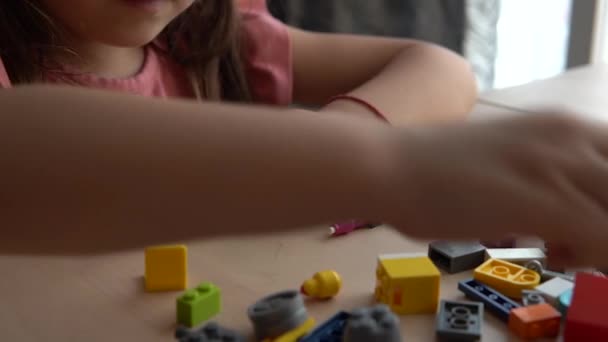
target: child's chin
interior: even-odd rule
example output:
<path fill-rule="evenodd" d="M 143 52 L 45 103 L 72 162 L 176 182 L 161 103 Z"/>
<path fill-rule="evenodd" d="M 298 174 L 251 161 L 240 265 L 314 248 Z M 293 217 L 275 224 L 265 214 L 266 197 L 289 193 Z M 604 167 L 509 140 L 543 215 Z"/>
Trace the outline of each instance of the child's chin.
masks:
<path fill-rule="evenodd" d="M 159 33 L 160 32 L 153 32 L 149 33 L 137 34 L 131 33 L 117 39 L 113 39 L 107 42 L 108 45 L 127 48 L 138 47 L 144 46 L 155 40 Z"/>

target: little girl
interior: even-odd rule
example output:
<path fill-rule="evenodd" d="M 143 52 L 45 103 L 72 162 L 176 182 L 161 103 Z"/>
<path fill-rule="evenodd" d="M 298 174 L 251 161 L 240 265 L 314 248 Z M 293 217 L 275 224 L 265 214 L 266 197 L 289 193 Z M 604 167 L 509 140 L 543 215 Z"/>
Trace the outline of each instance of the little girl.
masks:
<path fill-rule="evenodd" d="M 575 251 L 563 262 L 593 264 L 607 259 L 603 247 L 608 241 L 605 225 L 608 201 L 607 138 L 593 126 L 558 114 L 463 124 L 476 98 L 474 78 L 465 60 L 439 47 L 417 41 L 307 32 L 283 25 L 268 14 L 262 0 L 31 0 L 0 1 L 0 114 L 0 253 L 78 253 L 99 252 L 213 235 L 258 233 L 357 218 L 389 223 L 416 238 L 499 238 L 509 234 L 539 235 Z M 289 105 L 296 104 L 317 110 L 295 110 Z"/>

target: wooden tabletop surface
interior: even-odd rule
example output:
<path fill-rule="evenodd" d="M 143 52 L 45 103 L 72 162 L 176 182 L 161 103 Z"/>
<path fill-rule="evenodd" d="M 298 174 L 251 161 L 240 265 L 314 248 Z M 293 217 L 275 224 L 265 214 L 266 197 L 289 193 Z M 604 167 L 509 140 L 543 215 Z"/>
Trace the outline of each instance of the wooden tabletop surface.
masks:
<path fill-rule="evenodd" d="M 14 257 L 10 256 L 0 257 L 1 282 L 0 330 L 4 341 L 145 341 L 171 341 L 175 327 L 175 301 L 180 292 L 148 293 L 143 290 L 144 255 L 142 249 L 126 253 L 83 258 Z M 427 243 L 411 241 L 388 227 L 380 227 L 373 230 L 362 230 L 340 238 L 327 238 L 327 227 L 315 227 L 305 231 L 260 237 L 224 239 L 186 243 L 189 249 L 189 274 L 191 287 L 202 281 L 211 281 L 222 289 L 223 311 L 216 319 L 218 323 L 250 335 L 252 330 L 246 314 L 247 307 L 263 296 L 285 289 L 296 289 L 316 272 L 326 269 L 334 269 L 343 277 L 343 288 L 337 297 L 329 301 L 307 301 L 308 312 L 320 323 L 338 311 L 372 305 L 377 255 L 386 253 L 427 252 Z M 402 316 L 402 332 L 406 341 L 431 341 L 434 337 L 434 315 Z M 509 334 L 504 323 L 487 314 L 483 329 L 483 339 L 487 341 L 519 341 Z M 453 275 L 442 275 L 441 299 L 465 299 L 457 289 L 457 282 L 472 277 L 470 272 Z"/>

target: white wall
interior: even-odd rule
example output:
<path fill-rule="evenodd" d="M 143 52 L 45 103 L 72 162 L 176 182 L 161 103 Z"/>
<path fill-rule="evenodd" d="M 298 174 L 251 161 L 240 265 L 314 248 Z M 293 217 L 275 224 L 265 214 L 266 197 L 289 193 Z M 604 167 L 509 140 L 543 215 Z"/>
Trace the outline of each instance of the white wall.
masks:
<path fill-rule="evenodd" d="M 496 64 L 494 88 L 503 88 L 527 83 L 534 80 L 551 77 L 561 73 L 565 68 L 567 56 L 567 44 L 569 29 L 571 0 L 502 0 L 500 17 L 498 25 L 498 54 Z"/>

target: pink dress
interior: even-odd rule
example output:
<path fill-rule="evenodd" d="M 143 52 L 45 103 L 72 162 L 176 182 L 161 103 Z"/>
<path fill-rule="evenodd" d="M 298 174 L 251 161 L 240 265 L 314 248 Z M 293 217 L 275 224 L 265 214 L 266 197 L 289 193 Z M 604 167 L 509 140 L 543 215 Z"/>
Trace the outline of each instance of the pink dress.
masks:
<path fill-rule="evenodd" d="M 258 103 L 272 105 L 289 105 L 292 101 L 292 62 L 290 41 L 286 27 L 268 13 L 263 1 L 255 0 L 240 0 L 239 4 L 242 21 L 242 34 L 244 38 L 243 50 L 245 71 L 254 101 Z M 145 60 L 143 66 L 137 74 L 127 78 L 105 78 L 90 74 L 79 74 L 72 77 L 77 83 L 87 87 L 127 92 L 144 96 L 166 98 L 190 98 L 194 97 L 191 84 L 182 68 L 160 49 L 151 44 L 145 48 Z M 0 61 L 0 88 L 6 88 L 11 87 L 11 83 L 1 59 Z M 46 83 L 62 83 L 63 81 L 50 75 L 44 78 Z"/>

